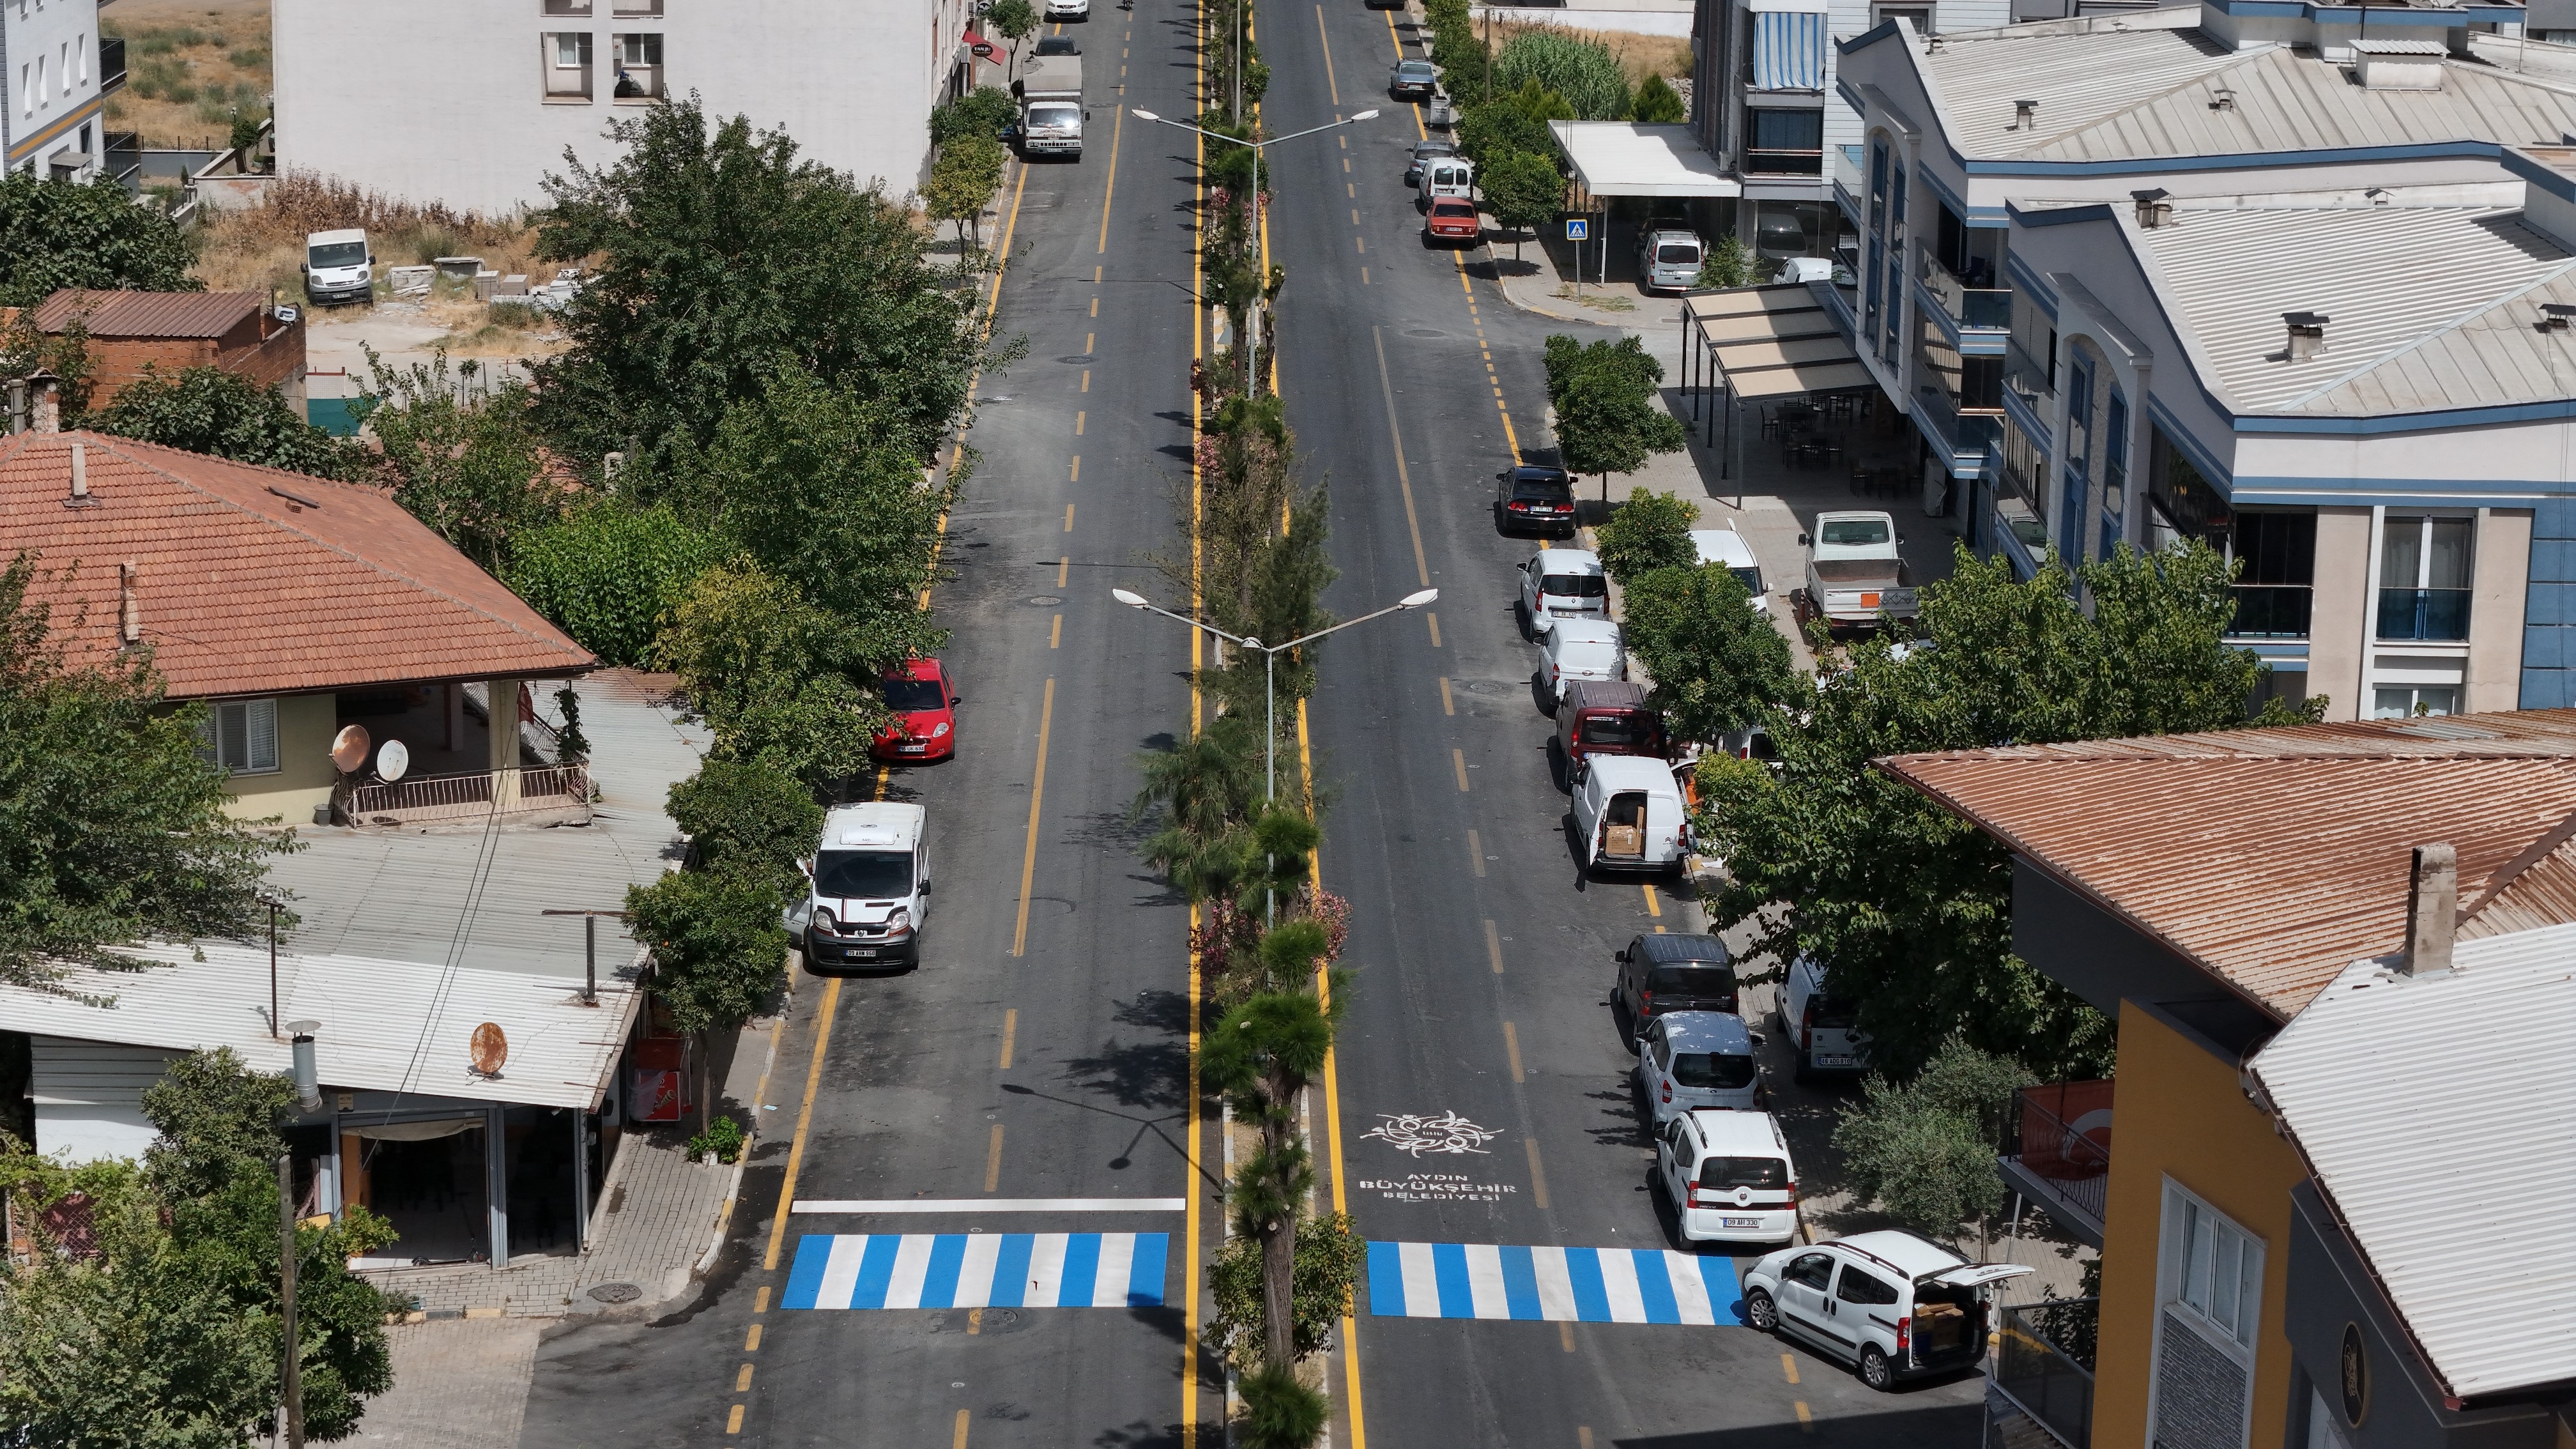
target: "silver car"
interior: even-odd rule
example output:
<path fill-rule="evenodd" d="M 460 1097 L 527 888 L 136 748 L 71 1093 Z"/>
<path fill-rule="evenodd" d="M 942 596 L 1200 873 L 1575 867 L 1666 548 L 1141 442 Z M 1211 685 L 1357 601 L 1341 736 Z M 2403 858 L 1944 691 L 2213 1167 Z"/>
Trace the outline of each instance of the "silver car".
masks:
<path fill-rule="evenodd" d="M 1696 287 L 1705 250 L 1701 238 L 1685 228 L 1671 227 L 1654 227 L 1641 232 L 1637 247 L 1638 284 L 1647 291 L 1683 291 Z"/>
<path fill-rule="evenodd" d="M 1685 1011 L 1654 1017 L 1642 1036 L 1634 1076 L 1653 1130 L 1659 1132 L 1671 1118 L 1699 1108 L 1754 1110 L 1761 1094 L 1752 1036 L 1741 1017 L 1725 1012 Z"/>

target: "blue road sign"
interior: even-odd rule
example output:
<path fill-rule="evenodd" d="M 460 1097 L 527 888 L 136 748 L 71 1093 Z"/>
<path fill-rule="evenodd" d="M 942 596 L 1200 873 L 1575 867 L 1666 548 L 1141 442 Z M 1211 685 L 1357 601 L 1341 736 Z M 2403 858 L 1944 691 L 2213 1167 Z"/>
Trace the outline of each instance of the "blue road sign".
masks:
<path fill-rule="evenodd" d="M 1588 218 L 1570 217 L 1565 221 L 1566 239 L 1571 242 L 1581 242 L 1588 239 Z"/>

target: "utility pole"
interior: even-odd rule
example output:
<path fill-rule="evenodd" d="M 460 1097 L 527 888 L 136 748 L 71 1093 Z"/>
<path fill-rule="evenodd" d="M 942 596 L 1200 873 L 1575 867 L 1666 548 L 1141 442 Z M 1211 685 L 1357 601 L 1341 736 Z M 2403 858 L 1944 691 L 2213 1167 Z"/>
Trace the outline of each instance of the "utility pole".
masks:
<path fill-rule="evenodd" d="M 297 1253 L 295 1204 L 293 1197 L 293 1160 L 291 1152 L 280 1155 L 277 1164 L 280 1212 L 281 1312 L 283 1331 L 282 1383 L 286 1449 L 305 1449 L 305 1428 L 300 1379 L 300 1349 L 296 1316 Z"/>

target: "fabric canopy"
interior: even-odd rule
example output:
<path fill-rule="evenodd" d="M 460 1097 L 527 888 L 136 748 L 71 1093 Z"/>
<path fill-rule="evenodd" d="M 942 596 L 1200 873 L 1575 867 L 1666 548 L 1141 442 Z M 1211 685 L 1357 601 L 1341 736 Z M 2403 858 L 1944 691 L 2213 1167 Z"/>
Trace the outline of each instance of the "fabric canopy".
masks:
<path fill-rule="evenodd" d="M 1820 91 L 1823 87 L 1828 18 L 1825 14 L 1799 11 L 1768 11 L 1755 13 L 1752 55 L 1754 89 Z"/>
<path fill-rule="evenodd" d="M 1736 398 L 1744 400 L 1763 400 L 1874 385 L 1872 376 L 1836 327 L 1814 289 L 1826 283 L 1803 283 L 1732 289 L 1696 294 L 1687 299 L 1688 314 Z"/>

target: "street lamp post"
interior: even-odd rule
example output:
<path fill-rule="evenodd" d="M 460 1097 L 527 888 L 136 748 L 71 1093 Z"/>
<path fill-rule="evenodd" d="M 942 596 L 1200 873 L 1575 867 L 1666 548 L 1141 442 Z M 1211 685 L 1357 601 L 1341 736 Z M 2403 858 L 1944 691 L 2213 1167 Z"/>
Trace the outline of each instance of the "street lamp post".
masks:
<path fill-rule="evenodd" d="M 1211 139 L 1250 148 L 1254 155 L 1252 183 L 1255 245 L 1260 243 L 1262 214 L 1260 175 L 1262 152 L 1269 146 L 1376 118 L 1379 112 L 1374 108 L 1335 122 L 1263 141 L 1249 141 L 1216 133 L 1131 106 L 1131 113 L 1146 121 L 1168 125 Z M 1255 293 L 1248 310 L 1245 342 L 1247 395 L 1257 390 L 1257 359 L 1261 294 L 1267 284 L 1266 265 L 1257 265 Z M 1266 253 L 1260 260 L 1266 264 Z M 1238 77 L 1242 68 L 1238 62 Z"/>

